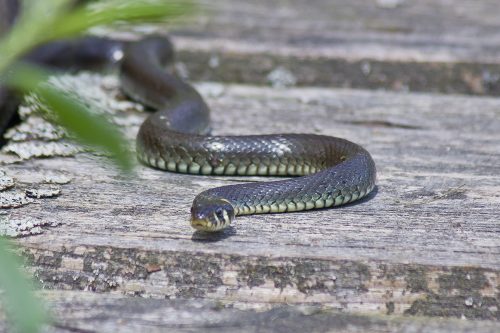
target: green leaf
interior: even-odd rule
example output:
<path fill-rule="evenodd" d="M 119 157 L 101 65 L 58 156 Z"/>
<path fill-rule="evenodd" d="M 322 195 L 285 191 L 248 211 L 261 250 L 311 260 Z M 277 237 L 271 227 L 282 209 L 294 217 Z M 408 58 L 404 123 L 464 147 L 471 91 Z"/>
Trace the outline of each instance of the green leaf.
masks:
<path fill-rule="evenodd" d="M 16 23 L 8 34 L 0 40 L 0 74 L 12 62 L 33 48 L 46 41 L 47 41 L 47 32 L 50 31 L 50 27 L 69 10 L 69 4 L 71 0 L 46 0 L 44 1 L 38 0 L 36 1 L 22 1 L 22 9 Z"/>
<path fill-rule="evenodd" d="M 24 333 L 38 332 L 42 324 L 48 322 L 48 318 L 40 302 L 32 296 L 33 287 L 27 278 L 19 271 L 20 264 L 19 260 L 9 251 L 12 247 L 10 243 L 2 237 L 0 237 L 0 285 L 3 290 L 3 297 L 7 311 L 12 317 L 14 326 L 17 331 Z"/>
<path fill-rule="evenodd" d="M 84 32 L 93 26 L 110 24 L 116 22 L 134 22 L 157 21 L 161 19 L 172 18 L 193 12 L 195 8 L 195 0 L 111 0 L 91 2 L 87 5 L 76 7 L 71 6 L 72 0 L 33 0 L 24 2 L 23 11 L 16 24 L 8 35 L 0 41 L 0 73 L 16 59 L 31 49 L 39 45 L 56 39 L 67 38 Z"/>
<path fill-rule="evenodd" d="M 52 39 L 65 37 L 80 33 L 92 27 L 97 26 L 104 25 L 120 21 L 134 22 L 135 21 L 157 21 L 161 19 L 172 18 L 181 16 L 193 11 L 194 6 L 192 2 L 186 0 L 178 1 L 118 1 L 106 1 L 92 5 L 84 6 L 74 11 L 63 17 L 54 24 L 50 30 L 48 38 Z"/>

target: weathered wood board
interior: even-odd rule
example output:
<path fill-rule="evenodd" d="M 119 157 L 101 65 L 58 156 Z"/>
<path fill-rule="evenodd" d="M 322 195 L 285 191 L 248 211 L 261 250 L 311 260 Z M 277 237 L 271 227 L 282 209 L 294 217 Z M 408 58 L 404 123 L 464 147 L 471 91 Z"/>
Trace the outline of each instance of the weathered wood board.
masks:
<path fill-rule="evenodd" d="M 87 152 L 63 138 L 61 132 L 32 114 L 11 134 L 11 141 L 0 154 L 0 206 L 0 233 L 23 237 L 17 239 L 35 277 L 45 289 L 98 291 L 105 294 L 50 292 L 51 305 L 69 327 L 54 330 L 99 329 L 99 318 L 89 316 L 89 323 L 78 319 L 90 308 L 121 311 L 127 305 L 131 314 L 156 307 L 165 312 L 181 308 L 194 319 L 198 310 L 222 306 L 220 327 L 230 326 L 237 310 L 251 332 L 255 323 L 279 315 L 295 317 L 304 305 L 329 313 L 326 319 L 310 316 L 303 323 L 317 322 L 316 332 L 331 324 L 330 320 L 350 323 L 348 328 L 333 327 L 345 331 L 446 331 L 497 331 L 500 315 L 500 102 L 499 98 L 409 93 L 405 91 L 450 92 L 498 95 L 500 78 L 500 22 L 495 1 L 396 1 L 393 9 L 384 1 L 285 1 L 220 1 L 210 3 L 207 13 L 201 12 L 190 26 L 173 29 L 174 40 L 180 52 L 176 69 L 193 80 L 212 108 L 215 134 L 242 134 L 302 132 L 341 136 L 361 144 L 371 152 L 378 166 L 378 190 L 364 201 L 341 208 L 300 213 L 240 217 L 231 229 L 216 237 L 193 232 L 188 223 L 190 202 L 198 192 L 214 186 L 267 179 L 208 177 L 173 174 L 138 166 L 135 175 L 122 175 L 102 157 Z M 86 97 L 99 101 L 132 140 L 145 114 L 121 97 L 112 78 L 80 75 L 70 83 Z M 109 329 L 131 330 L 145 323 L 140 315 L 123 328 L 112 318 L 106 320 Z M 489 320 L 470 322 L 428 320 L 420 316 L 432 316 Z M 194 301 L 145 300 L 122 295 L 177 299 L 201 299 Z M 169 322 L 153 318 L 154 325 L 170 327 Z M 377 90 L 350 90 L 337 87 L 372 88 Z M 210 325 L 202 319 L 193 330 Z"/>
<path fill-rule="evenodd" d="M 110 294 L 100 294 L 84 292 L 60 291 L 50 291 L 42 294 L 53 312 L 58 314 L 57 320 L 45 332 L 139 332 L 203 332 L 226 333 L 239 332 L 246 333 L 255 332 L 268 333 L 309 332 L 334 332 L 357 333 L 374 332 L 381 333 L 396 332 L 401 333 L 428 332 L 445 333 L 449 332 L 460 333 L 472 332 L 479 333 L 496 333 L 500 327 L 498 323 L 489 321 L 467 321 L 459 319 L 450 319 L 418 317 L 359 315 L 340 313 L 312 305 L 306 306 L 283 305 L 267 310 L 260 311 L 235 307 L 226 307 L 223 303 L 199 299 L 189 300 L 182 299 L 174 300 L 148 299 Z M 7 329 L 0 323 L 0 333 Z"/>
<path fill-rule="evenodd" d="M 184 28 L 173 29 L 174 41 L 181 52 L 180 57 L 195 80 L 223 81 L 268 84 L 270 74 L 277 68 L 285 69 L 293 75 L 292 81 L 301 86 L 326 86 L 435 92 L 500 95 L 500 21 L 497 1 L 449 0 L 320 0 L 314 1 L 288 0 L 255 1 L 233 0 L 205 1 L 205 9 Z"/>
<path fill-rule="evenodd" d="M 228 302 L 244 302 L 264 307 L 277 303 L 313 303 L 354 312 L 438 315 L 490 319 L 499 319 L 498 283 L 500 274 L 498 207 L 500 203 L 500 177 L 498 173 L 500 158 L 500 99 L 455 96 L 417 95 L 376 92 L 312 88 L 273 89 L 234 85 L 207 84 L 198 86 L 214 111 L 214 125 L 216 133 L 237 134 L 291 132 L 310 132 L 344 137 L 360 143 L 372 153 L 378 168 L 378 190 L 365 201 L 341 208 L 290 214 L 263 215 L 238 218 L 234 228 L 217 237 L 194 233 L 188 223 L 190 202 L 198 192 L 213 186 L 259 179 L 192 176 L 168 173 L 139 166 L 135 175 L 127 177 L 103 163 L 103 158 L 81 153 L 72 158 L 37 159 L 4 166 L 8 175 L 15 178 L 18 190 L 41 183 L 46 174 L 62 173 L 73 180 L 61 186 L 62 194 L 55 198 L 39 200 L 9 212 L 11 220 L 18 221 L 25 217 L 61 225 L 47 229 L 40 235 L 19 239 L 25 254 L 32 262 L 35 275 L 45 288 L 117 291 L 128 294 L 161 297 L 200 297 Z M 122 124 L 132 124 L 125 130 L 133 136 L 145 114 L 131 111 L 120 114 Z"/>

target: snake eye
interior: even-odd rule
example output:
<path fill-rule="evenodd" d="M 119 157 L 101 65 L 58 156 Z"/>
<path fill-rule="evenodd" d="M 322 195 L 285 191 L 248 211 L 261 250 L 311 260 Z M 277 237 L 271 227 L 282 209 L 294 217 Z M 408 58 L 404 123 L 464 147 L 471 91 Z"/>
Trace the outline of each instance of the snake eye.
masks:
<path fill-rule="evenodd" d="M 222 221 L 224 221 L 223 210 L 222 208 L 217 208 L 215 212 L 216 216 Z"/>

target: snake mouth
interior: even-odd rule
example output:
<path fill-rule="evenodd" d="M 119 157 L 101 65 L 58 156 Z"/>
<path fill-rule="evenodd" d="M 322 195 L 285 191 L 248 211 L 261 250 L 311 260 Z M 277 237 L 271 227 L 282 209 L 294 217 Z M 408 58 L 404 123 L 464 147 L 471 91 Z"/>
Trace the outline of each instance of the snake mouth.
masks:
<path fill-rule="evenodd" d="M 191 226 L 195 229 L 199 231 L 214 232 L 220 231 L 226 227 L 226 223 L 213 223 L 209 220 L 205 219 L 200 219 L 192 218 L 191 221 Z"/>
<path fill-rule="evenodd" d="M 194 229 L 202 231 L 206 231 L 212 229 L 208 226 L 211 224 L 209 221 L 202 219 L 191 219 L 191 225 Z"/>

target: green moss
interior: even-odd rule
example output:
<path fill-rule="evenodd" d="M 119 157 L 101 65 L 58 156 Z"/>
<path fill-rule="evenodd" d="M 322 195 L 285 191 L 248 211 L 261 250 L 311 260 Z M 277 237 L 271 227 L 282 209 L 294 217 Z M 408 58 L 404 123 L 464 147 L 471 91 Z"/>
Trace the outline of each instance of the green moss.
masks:
<path fill-rule="evenodd" d="M 450 274 L 443 274 L 438 278 L 439 288 L 440 293 L 447 293 L 453 290 L 457 290 L 465 292 L 478 291 L 488 286 L 488 282 L 483 269 L 473 268 L 467 268 L 457 267 L 452 269 Z"/>
<path fill-rule="evenodd" d="M 371 274 L 368 266 L 362 263 L 344 261 L 340 263 L 340 266 L 333 266 L 327 261 L 322 261 L 306 259 L 291 259 L 285 264 L 275 263 L 266 259 L 259 259 L 254 263 L 247 263 L 238 273 L 238 281 L 245 284 L 250 287 L 259 286 L 270 280 L 274 282 L 274 287 L 283 290 L 286 286 L 295 287 L 301 292 L 305 294 L 310 294 L 315 291 L 333 294 L 337 293 L 337 289 L 350 289 L 365 292 L 367 291 L 366 283 L 371 279 Z"/>
<path fill-rule="evenodd" d="M 419 266 L 408 269 L 407 274 L 405 280 L 407 284 L 407 288 L 412 292 L 416 293 L 417 292 L 424 292 L 428 291 L 427 271 L 424 267 Z"/>
<path fill-rule="evenodd" d="M 220 286 L 224 286 L 223 273 L 229 267 L 237 272 L 237 286 L 229 287 L 237 289 L 243 286 L 253 287 L 260 286 L 271 281 L 276 289 L 293 288 L 306 295 L 328 294 L 343 306 L 348 307 L 350 303 L 341 296 L 349 294 L 360 295 L 370 292 L 370 288 L 378 281 L 405 281 L 403 288 L 413 293 L 422 293 L 423 297 L 415 301 L 404 314 L 409 315 L 456 317 L 496 320 L 500 319 L 500 297 L 484 296 L 483 288 L 489 287 L 485 269 L 459 267 L 443 271 L 433 271 L 433 275 L 438 274 L 436 281 L 440 284 L 437 291 L 429 287 L 430 269 L 420 265 L 378 265 L 379 274 L 374 278 L 370 266 L 360 262 L 289 258 L 272 259 L 259 257 L 246 257 L 208 253 L 191 253 L 171 251 L 153 252 L 105 247 L 93 247 L 91 251 L 76 255 L 72 249 L 54 252 L 27 250 L 25 254 L 30 264 L 35 266 L 35 276 L 41 281 L 44 288 L 73 289 L 83 289 L 103 292 L 119 289 L 120 280 L 147 280 L 151 273 L 148 269 L 152 265 L 162 268 L 153 272 L 168 284 L 171 291 L 164 297 L 200 298 L 216 291 Z M 75 272 L 69 269 L 60 270 L 62 256 L 83 259 L 83 271 Z M 387 314 L 394 314 L 398 305 L 390 297 L 385 304 Z M 141 295 L 140 289 L 136 294 Z"/>
<path fill-rule="evenodd" d="M 380 279 L 387 279 L 393 282 L 400 278 L 404 278 L 407 285 L 407 289 L 411 292 L 424 292 L 428 291 L 428 281 L 427 270 L 424 266 L 418 265 L 397 265 L 393 267 L 389 268 L 384 264 L 382 264 L 377 267 L 381 272 L 377 278 Z"/>
<path fill-rule="evenodd" d="M 494 297 L 484 296 L 481 294 L 482 289 L 489 286 L 484 269 L 465 267 L 456 267 L 451 269 L 448 273 L 441 274 L 437 279 L 439 286 L 438 293 L 429 292 L 425 298 L 415 301 L 405 314 L 414 315 L 453 317 L 461 318 L 463 316 L 472 319 L 483 319 L 496 320 L 500 319 L 500 306 L 499 299 Z"/>
<path fill-rule="evenodd" d="M 461 317 L 464 316 L 469 319 L 500 320 L 500 309 L 499 299 L 492 297 L 482 297 L 478 295 L 473 296 L 446 296 L 434 294 L 430 294 L 424 299 L 418 300 L 413 303 L 409 309 L 404 312 L 408 315 L 451 317 L 463 318 Z"/>
<path fill-rule="evenodd" d="M 219 60 L 219 65 L 215 67 L 206 66 L 214 52 L 206 53 L 195 51 L 181 50 L 178 57 L 186 66 L 190 75 L 190 79 L 196 81 L 209 81 L 247 83 L 260 85 L 268 83 L 266 77 L 274 69 L 279 67 L 292 68 L 297 81 L 296 86 L 317 86 L 371 89 L 406 90 L 418 92 L 431 92 L 460 93 L 478 95 L 499 95 L 500 89 L 500 67 L 495 64 L 482 64 L 458 62 L 452 64 L 435 62 L 402 62 L 369 60 L 370 70 L 366 73 L 362 69 L 368 60 L 315 57 L 316 58 L 283 56 L 264 53 L 254 55 L 250 61 L 246 55 L 235 52 L 222 52 L 214 54 Z M 451 195 L 450 199 L 461 198 L 463 194 Z"/>

